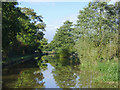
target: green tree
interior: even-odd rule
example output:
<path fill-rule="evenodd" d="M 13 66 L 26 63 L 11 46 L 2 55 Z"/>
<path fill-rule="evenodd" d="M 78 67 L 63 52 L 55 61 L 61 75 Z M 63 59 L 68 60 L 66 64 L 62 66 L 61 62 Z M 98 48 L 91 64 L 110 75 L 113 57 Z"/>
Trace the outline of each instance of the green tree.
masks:
<path fill-rule="evenodd" d="M 25 52 L 27 53 L 34 53 L 35 49 L 36 51 L 40 45 L 40 39 L 41 41 L 44 35 L 43 31 L 45 31 L 45 24 L 43 23 L 42 16 L 40 16 L 36 15 L 36 14 L 33 9 L 27 8 L 21 8 L 21 11 L 27 16 L 24 16 L 28 18 L 27 20 L 24 18 L 19 18 L 20 22 L 21 21 L 23 28 L 21 28 L 21 32 L 17 34 L 17 39 L 21 42 L 26 46 L 23 50 L 24 54 Z M 25 49 L 25 48 L 27 47 L 27 48 L 26 52 Z"/>
<path fill-rule="evenodd" d="M 57 52 L 59 57 L 62 63 L 63 62 L 68 62 L 68 64 L 70 60 L 69 59 L 71 55 L 75 52 L 74 47 L 73 49 L 74 43 L 73 34 L 72 33 L 74 29 L 73 26 L 72 22 L 71 22 L 67 20 L 68 21 L 65 21 L 63 25 L 59 28 L 58 28 L 56 33 L 54 37 L 52 43 L 51 41 L 52 44 L 50 45 L 54 45 L 51 47 L 53 47 L 56 52 Z"/>
<path fill-rule="evenodd" d="M 15 2 L 3 2 L 2 5 L 2 19 L 3 17 L 2 25 L 3 23 L 2 30 L 2 47 L 3 57 L 13 56 L 19 54 L 25 54 L 34 53 L 36 49 L 37 50 L 40 45 L 40 41 L 41 41 L 44 35 L 43 31 L 45 31 L 45 26 L 46 26 L 42 19 L 43 17 L 39 15 L 36 14 L 33 9 L 27 8 L 20 8 L 16 6 L 19 3 Z M 41 51 L 40 49 L 39 51 Z"/>
<path fill-rule="evenodd" d="M 22 14 L 19 8 L 15 6 L 19 3 L 15 2 L 2 2 L 2 45 L 3 57 L 6 56 L 8 56 L 10 50 L 13 50 L 14 45 L 15 46 L 17 38 L 16 40 L 16 34 L 20 31 L 21 25 L 18 18 L 22 16 Z"/>
<path fill-rule="evenodd" d="M 116 52 L 117 48 L 116 49 L 117 41 L 117 36 L 116 36 L 118 32 L 118 24 L 116 22 L 118 15 L 116 13 L 115 6 L 111 4 L 109 5 L 108 6 L 107 2 L 100 2 L 98 1 L 94 2 L 90 2 L 88 6 L 82 10 L 81 9 L 79 16 L 78 14 L 78 19 L 75 32 L 74 33 L 74 37 L 75 35 L 78 41 L 76 44 L 76 48 L 78 48 L 78 51 L 80 59 L 83 60 L 87 61 L 88 60 L 94 60 L 102 58 L 107 59 L 112 58 L 110 57 L 117 53 Z"/>
<path fill-rule="evenodd" d="M 43 38 L 40 42 L 41 46 L 39 48 L 43 50 L 47 50 L 48 48 L 48 40 L 45 38 Z"/>
<path fill-rule="evenodd" d="M 73 22 L 71 22 L 67 20 L 67 21 L 64 22 L 64 25 L 59 28 L 58 29 L 54 37 L 53 41 L 54 43 L 53 44 L 56 50 L 63 47 L 72 47 L 70 46 L 74 45 L 74 41 L 72 37 L 72 31 L 74 30 L 72 26 L 73 26 L 72 23 Z"/>

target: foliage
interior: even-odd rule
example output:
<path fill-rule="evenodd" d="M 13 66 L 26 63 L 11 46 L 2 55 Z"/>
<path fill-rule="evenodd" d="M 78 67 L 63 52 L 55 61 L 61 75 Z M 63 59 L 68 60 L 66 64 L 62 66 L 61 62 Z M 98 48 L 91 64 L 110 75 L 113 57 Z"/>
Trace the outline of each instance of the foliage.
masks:
<path fill-rule="evenodd" d="M 41 44 L 39 48 L 43 50 L 47 50 L 48 48 L 48 39 L 44 38 L 40 41 Z"/>
<path fill-rule="evenodd" d="M 11 48 L 12 50 L 13 48 L 16 44 L 16 34 L 20 31 L 21 25 L 18 19 L 20 16 L 21 18 L 22 13 L 21 13 L 19 8 L 17 6 L 16 8 L 17 2 L 3 2 L 2 5 L 2 51 L 5 57 L 7 57 Z"/>
<path fill-rule="evenodd" d="M 119 61 L 115 58 L 118 58 L 118 12 L 117 14 L 118 10 L 116 6 L 117 4 L 117 3 L 113 5 L 114 4 L 110 4 L 110 5 L 106 2 L 90 2 L 88 6 L 82 10 L 80 10 L 80 12 L 78 16 L 78 20 L 76 25 L 74 35 L 76 39 L 75 49 L 76 47 L 76 49 L 81 62 L 81 64 L 80 68 L 83 70 L 89 70 L 94 73 L 98 73 L 99 76 L 96 78 L 95 76 L 94 80 L 99 82 L 98 85 L 101 82 L 103 83 L 104 81 L 106 88 L 106 83 L 111 82 L 116 82 L 117 80 L 118 82 L 118 66 L 116 61 Z M 114 83 L 114 84 L 116 88 L 116 84 Z M 95 86 L 98 87 L 99 87 L 99 85 Z"/>
<path fill-rule="evenodd" d="M 47 64 L 46 56 L 42 56 L 42 57 L 38 59 L 38 64 L 39 68 L 43 70 L 44 72 L 47 68 L 47 66 L 46 62 Z"/>
<path fill-rule="evenodd" d="M 75 43 L 74 41 L 73 34 L 74 29 L 72 23 L 73 22 L 71 22 L 67 20 L 68 21 L 65 21 L 63 25 L 59 28 L 58 28 L 56 33 L 53 39 L 53 40 L 49 45 L 49 46 L 50 48 L 55 50 L 58 55 L 59 58 L 61 62 L 63 62 L 67 64 L 68 63 L 70 63 L 70 56 L 71 58 L 74 52 L 75 54 L 75 50 L 76 51 L 74 47 L 73 47 Z M 51 44 L 53 46 L 50 47 Z"/>
<path fill-rule="evenodd" d="M 33 9 L 27 8 L 21 8 L 21 11 L 25 14 L 28 19 L 27 20 L 22 18 L 19 18 L 20 22 L 21 21 L 23 28 L 21 28 L 21 32 L 17 34 L 17 39 L 23 44 L 27 46 L 28 46 L 28 50 L 27 54 L 28 52 L 32 53 L 36 50 L 37 50 L 40 45 L 40 40 L 42 40 L 43 36 L 44 35 L 42 31 L 43 31 L 45 30 L 44 27 L 45 29 L 45 25 L 42 21 L 42 17 L 37 15 L 36 14 Z M 40 29 L 42 30 L 41 32 Z"/>
<path fill-rule="evenodd" d="M 17 52 L 24 54 L 30 53 L 34 53 L 36 51 L 47 50 L 51 51 L 53 50 L 58 54 L 54 57 L 48 59 L 55 66 L 55 70 L 53 72 L 56 81 L 59 86 L 63 88 L 66 87 L 74 87 L 75 85 L 76 76 L 74 75 L 73 74 L 72 70 L 68 65 L 70 65 L 76 63 L 81 63 L 80 68 L 84 71 L 90 71 L 90 75 L 92 73 L 98 74 L 98 76 L 95 76 L 96 81 L 104 83 L 107 82 L 114 82 L 118 81 L 118 63 L 116 57 L 117 59 L 119 54 L 118 45 L 118 41 L 119 13 L 119 9 L 118 5 L 120 2 L 116 2 L 115 4 L 109 4 L 106 2 L 102 2 L 96 1 L 94 2 L 90 2 L 87 7 L 86 7 L 82 10 L 80 10 L 78 17 L 77 23 L 73 26 L 73 22 L 68 21 L 68 20 L 64 22 L 64 23 L 61 27 L 57 29 L 57 30 L 52 42 L 48 44 L 46 39 L 43 37 L 44 35 L 43 31 L 45 31 L 45 25 L 42 19 L 42 16 L 36 14 L 33 9 L 27 8 L 20 8 L 14 6 L 18 4 L 16 3 L 3 3 L 3 55 L 6 56 L 13 51 Z M 47 65 L 45 61 L 46 61 L 46 57 L 42 57 L 38 62 L 38 65 L 42 68 L 40 69 L 46 70 Z M 26 74 L 26 77 L 29 78 L 29 74 Z M 81 77 L 87 73 L 83 73 Z M 67 66 L 69 67 L 60 67 L 62 66 Z M 67 78 L 66 77 L 70 77 L 70 80 Z M 63 73 L 68 73 L 64 75 Z M 24 82 L 24 78 L 22 78 L 23 80 Z M 64 82 L 68 82 L 67 84 Z M 86 80 L 85 82 L 82 83 L 86 83 Z"/>
<path fill-rule="evenodd" d="M 74 43 L 74 41 L 72 37 L 72 32 L 73 30 L 72 25 L 73 27 L 72 23 L 73 22 L 71 22 L 67 20 L 67 21 L 64 22 L 64 25 L 59 28 L 58 29 L 56 33 L 52 42 L 54 44 L 52 44 L 56 51 L 57 50 L 60 48 L 65 47 L 72 47 L 72 46 Z"/>
<path fill-rule="evenodd" d="M 25 8 L 20 8 L 16 6 L 19 3 L 15 2 L 3 2 L 2 4 L 3 8 L 2 13 L 3 14 L 2 17 L 3 18 L 2 25 L 3 23 L 2 32 L 2 46 L 3 58 L 14 57 L 12 56 L 19 55 L 30 54 L 36 52 L 34 51 L 39 51 L 41 54 L 41 48 L 38 47 L 41 47 L 41 42 L 40 42 L 43 38 L 44 34 L 43 31 L 45 31 L 45 26 L 46 26 L 42 19 L 44 18 L 40 15 L 37 15 L 35 11 L 32 9 L 24 7 Z"/>
<path fill-rule="evenodd" d="M 111 66 L 111 62 L 114 61 L 118 61 L 114 59 L 117 58 L 118 58 L 118 46 L 117 48 L 118 40 L 118 34 L 119 18 L 118 11 L 119 13 L 118 6 L 117 7 L 118 3 L 117 1 L 115 4 L 109 4 L 106 2 L 101 2 L 97 1 L 95 2 L 90 2 L 87 7 L 86 7 L 82 10 L 80 10 L 78 17 L 77 23 L 73 28 L 71 23 L 68 21 L 65 22 L 64 25 L 59 28 L 58 29 L 55 35 L 53 41 L 48 45 L 51 45 L 51 49 L 55 49 L 58 54 L 60 61 L 66 63 L 70 61 L 70 57 L 77 52 L 79 59 L 80 60 L 82 69 L 84 70 L 84 69 L 93 71 L 97 72 L 97 70 L 95 68 L 97 67 L 105 69 L 106 68 L 104 75 L 100 78 L 106 79 L 106 81 L 112 80 L 110 81 L 116 81 L 117 79 L 116 77 L 115 79 L 111 78 L 112 74 L 115 78 L 117 74 L 117 70 L 116 68 L 117 66 L 115 62 L 114 63 L 113 67 Z M 110 68 L 115 68 L 115 70 L 113 70 Z M 103 72 L 101 71 L 100 71 L 101 73 Z M 69 30 L 68 28 L 69 26 Z"/>
<path fill-rule="evenodd" d="M 77 41 L 75 46 L 79 55 L 81 61 L 84 62 L 82 61 L 88 62 L 88 61 L 92 63 L 90 64 L 96 63 L 96 60 L 106 60 L 111 59 L 115 56 L 117 55 L 117 45 L 118 37 L 116 36 L 118 32 L 118 25 L 116 21 L 116 20 L 118 17 L 115 10 L 115 6 L 113 5 L 108 5 L 107 2 L 90 2 L 88 6 L 79 12 L 81 13 L 78 16 L 78 20 L 76 26 L 76 30 L 75 35 L 76 33 L 79 35 L 76 35 Z M 111 15 L 112 13 L 112 17 L 110 17 Z"/>
<path fill-rule="evenodd" d="M 34 78 L 36 78 L 40 81 L 42 81 L 44 78 L 42 73 L 41 75 L 37 73 L 34 74 L 33 71 L 35 71 L 35 69 L 31 69 L 29 70 L 25 70 L 21 72 L 17 81 L 16 84 L 15 88 L 27 88 L 25 87 L 29 88 L 33 88 L 34 85 L 34 89 L 36 87 L 42 88 L 40 87 L 44 87 L 44 82 L 38 83 L 36 83 L 36 79 Z"/>

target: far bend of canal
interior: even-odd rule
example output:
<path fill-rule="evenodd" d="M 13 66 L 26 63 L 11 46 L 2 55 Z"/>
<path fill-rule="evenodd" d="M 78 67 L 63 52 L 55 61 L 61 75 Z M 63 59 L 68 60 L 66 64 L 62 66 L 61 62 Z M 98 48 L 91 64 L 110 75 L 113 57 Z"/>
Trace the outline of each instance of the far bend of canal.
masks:
<path fill-rule="evenodd" d="M 28 61 L 18 65 L 8 68 L 4 68 L 2 72 L 2 88 L 87 88 L 102 87 L 97 84 L 93 83 L 93 81 L 94 73 L 93 73 L 89 71 L 85 72 L 80 70 L 79 65 L 62 65 L 56 57 L 55 59 L 55 55 L 45 55 L 40 58 L 40 61 L 37 56 L 35 59 L 31 60 Z"/>

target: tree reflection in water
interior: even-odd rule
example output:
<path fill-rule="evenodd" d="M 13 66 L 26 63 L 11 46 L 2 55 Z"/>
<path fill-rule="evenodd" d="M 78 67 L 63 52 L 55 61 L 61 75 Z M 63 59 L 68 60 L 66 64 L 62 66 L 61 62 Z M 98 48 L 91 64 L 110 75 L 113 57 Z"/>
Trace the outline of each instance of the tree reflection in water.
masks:
<path fill-rule="evenodd" d="M 17 81 L 14 84 L 15 87 L 18 88 L 59 88 L 57 87 L 62 88 L 87 88 L 100 87 L 104 85 L 107 86 L 104 84 L 99 84 L 99 85 L 94 82 L 93 77 L 98 74 L 96 74 L 90 71 L 82 71 L 80 70 L 80 66 L 74 63 L 75 64 L 69 64 L 71 63 L 66 64 L 62 59 L 62 63 L 59 59 L 59 58 L 54 55 L 50 56 L 51 55 L 46 55 L 48 56 L 43 56 L 39 61 L 38 59 L 38 63 L 39 69 L 38 67 L 26 68 L 22 69 L 20 73 L 19 74 Z M 11 83 L 6 86 L 8 86 L 12 85 Z M 70 60 L 71 59 L 65 61 L 65 62 Z"/>
<path fill-rule="evenodd" d="M 41 70 L 40 72 L 39 69 L 33 68 L 31 69 L 22 71 L 19 76 L 18 79 L 17 83 L 16 81 L 16 86 L 14 87 L 19 88 L 44 88 L 44 83 L 46 83 L 42 81 L 44 78 L 42 72 L 41 74 Z M 38 80 L 40 81 L 42 82 L 38 82 Z M 34 71 L 36 71 L 37 69 L 37 72 Z M 34 73 L 33 74 L 33 72 L 34 72 Z"/>
<path fill-rule="evenodd" d="M 37 66 L 38 64 L 39 68 L 30 68 L 26 70 L 23 70 L 20 74 L 16 83 L 15 87 L 18 88 L 45 88 L 44 83 L 46 82 L 43 81 L 44 77 L 42 71 L 45 71 L 47 69 L 47 65 L 43 57 L 45 56 L 41 57 L 43 58 L 38 58 L 37 61 Z"/>
<path fill-rule="evenodd" d="M 49 62 L 53 67 L 54 65 L 54 68 L 52 72 L 52 73 L 58 87 L 59 86 L 61 88 L 69 88 L 74 87 L 72 88 L 76 87 L 76 86 L 78 82 L 77 78 L 78 80 L 79 76 L 78 78 L 78 72 L 76 71 L 80 71 L 78 67 L 76 66 L 75 68 L 74 65 L 70 65 L 66 64 L 65 63 L 60 61 L 59 58 L 58 58 L 55 56 L 50 56 L 46 58 L 50 59 L 49 60 Z M 66 61 L 68 61 L 67 59 Z"/>
<path fill-rule="evenodd" d="M 74 71 L 70 66 L 66 66 L 62 67 L 58 67 L 54 69 L 52 73 L 53 73 L 54 78 L 57 84 L 60 88 L 66 88 L 75 87 L 75 86 L 77 82 L 76 83 L 77 76 Z"/>

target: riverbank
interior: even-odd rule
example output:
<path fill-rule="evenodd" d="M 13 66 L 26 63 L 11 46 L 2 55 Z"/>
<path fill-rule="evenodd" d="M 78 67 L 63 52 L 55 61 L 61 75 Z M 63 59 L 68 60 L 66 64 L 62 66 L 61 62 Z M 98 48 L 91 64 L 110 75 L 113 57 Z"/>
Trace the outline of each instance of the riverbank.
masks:
<path fill-rule="evenodd" d="M 39 57 L 35 57 L 36 59 L 32 59 L 23 63 L 19 64 L 16 65 L 7 69 L 3 69 L 3 87 L 14 88 L 53 88 L 92 88 L 118 88 L 117 77 L 116 75 L 117 71 L 117 63 L 115 60 L 103 62 L 96 62 L 96 66 L 95 64 L 90 64 L 86 63 L 78 65 L 64 65 L 63 67 L 62 63 L 58 62 L 58 58 L 50 54 L 51 55 L 46 55 L 39 58 L 41 59 L 37 59 Z M 45 65 L 38 64 L 40 62 Z M 46 60 L 49 62 L 44 62 Z M 106 80 L 105 78 L 106 76 Z M 51 82 L 52 80 L 52 84 Z"/>
<path fill-rule="evenodd" d="M 102 62 L 97 61 L 96 64 L 88 64 L 88 63 L 80 65 L 80 67 L 81 71 L 85 71 L 86 72 L 90 71 L 90 72 L 94 73 L 94 80 L 93 81 L 95 85 L 96 83 L 96 87 L 101 87 L 100 84 L 101 84 L 105 85 L 101 88 L 118 88 L 119 87 L 118 82 L 118 77 L 119 79 L 118 74 L 118 61 L 114 60 L 110 60 Z"/>
<path fill-rule="evenodd" d="M 9 58 L 2 60 L 2 66 L 3 68 L 8 67 L 10 67 L 14 65 L 22 63 L 26 61 L 28 61 L 35 58 L 36 57 L 40 57 L 45 54 L 41 53 L 35 53 L 33 54 L 29 54 L 21 56 L 17 56 Z"/>

